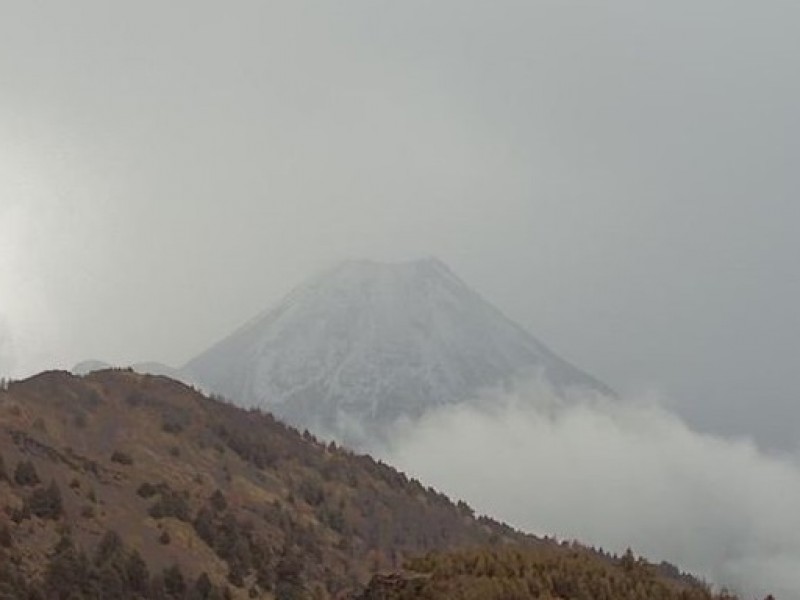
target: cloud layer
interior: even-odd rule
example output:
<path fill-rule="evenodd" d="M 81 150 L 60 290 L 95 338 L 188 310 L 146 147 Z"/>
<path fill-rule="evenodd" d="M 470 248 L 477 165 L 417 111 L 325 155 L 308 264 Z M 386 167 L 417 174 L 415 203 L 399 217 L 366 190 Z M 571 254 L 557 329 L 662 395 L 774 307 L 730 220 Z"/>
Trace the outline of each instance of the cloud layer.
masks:
<path fill-rule="evenodd" d="M 478 407 L 460 406 L 430 414 L 422 423 L 399 434 L 385 456 L 391 463 L 488 513 L 527 531 L 576 539 L 621 553 L 628 546 L 653 560 L 666 560 L 744 594 L 774 593 L 783 598 L 800 596 L 800 512 L 800 469 L 791 459 L 764 455 L 750 442 L 698 434 L 653 401 L 608 401 L 596 398 L 561 403 L 540 386 L 539 390 L 495 399 Z"/>

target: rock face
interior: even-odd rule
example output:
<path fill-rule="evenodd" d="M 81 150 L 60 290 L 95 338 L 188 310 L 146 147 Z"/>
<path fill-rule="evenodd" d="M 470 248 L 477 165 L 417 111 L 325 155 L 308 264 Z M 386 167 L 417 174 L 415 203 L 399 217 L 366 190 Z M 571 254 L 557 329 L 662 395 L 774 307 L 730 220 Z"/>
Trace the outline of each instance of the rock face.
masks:
<path fill-rule="evenodd" d="M 391 264 L 364 261 L 348 261 L 297 288 L 276 307 L 263 313 L 226 338 L 188 363 L 181 371 L 184 377 L 241 405 L 262 407 L 295 425 L 362 447 L 399 421 L 415 419 L 434 407 L 469 401 L 482 389 L 508 384 L 521 377 L 540 376 L 559 391 L 576 385 L 607 393 L 609 389 L 561 359 L 473 291 L 437 259 Z"/>

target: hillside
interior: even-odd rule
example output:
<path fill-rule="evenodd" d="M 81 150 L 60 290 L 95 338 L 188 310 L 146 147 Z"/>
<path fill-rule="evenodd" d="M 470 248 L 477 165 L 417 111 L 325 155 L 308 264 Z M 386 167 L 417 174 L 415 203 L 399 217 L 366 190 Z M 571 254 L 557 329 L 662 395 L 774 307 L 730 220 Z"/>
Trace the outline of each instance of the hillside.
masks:
<path fill-rule="evenodd" d="M 182 377 L 246 406 L 259 406 L 292 424 L 345 442 L 352 447 L 368 448 L 399 421 L 414 420 L 438 406 L 473 401 L 483 390 L 512 385 L 520 379 L 541 378 L 559 392 L 575 386 L 606 394 L 611 390 L 559 357 L 475 292 L 438 260 L 430 259 L 393 264 L 364 261 L 348 261 L 299 286 L 275 308 L 269 309 L 181 368 Z"/>
<path fill-rule="evenodd" d="M 303 435 L 258 411 L 245 411 L 205 397 L 185 385 L 165 378 L 109 369 L 80 377 L 52 371 L 12 385 L 0 394 L 0 542 L 6 598 L 23 598 L 22 591 L 7 592 L 10 586 L 44 588 L 46 597 L 68 597 L 53 591 L 87 583 L 114 586 L 128 581 L 127 565 L 136 563 L 141 581 L 142 559 L 159 587 L 178 572 L 189 587 L 199 580 L 229 591 L 233 597 L 304 597 L 301 588 L 316 598 L 343 597 L 360 588 L 376 570 L 398 567 L 406 557 L 433 549 L 527 539 L 497 522 L 475 518 L 467 505 L 457 504 L 382 464 Z M 102 545 L 115 547 L 113 575 L 100 576 L 104 562 L 92 559 L 111 552 Z M 161 576 L 161 571 L 174 565 L 178 568 Z"/>
<path fill-rule="evenodd" d="M 486 590 L 485 598 L 536 598 L 530 580 L 541 575 L 542 591 L 552 582 L 547 561 L 580 561 L 581 568 L 567 570 L 561 579 L 577 586 L 600 565 L 618 575 L 625 562 L 575 545 L 563 545 L 522 534 L 486 517 L 477 518 L 465 503 L 457 503 L 384 464 L 305 435 L 256 410 L 247 411 L 205 396 L 184 384 L 162 377 L 108 369 L 81 377 L 62 372 L 47 372 L 0 390 L 0 600 L 275 598 L 281 600 L 375 598 L 477 598 L 470 590 Z M 688 600 L 712 598 L 703 587 L 671 567 L 654 568 L 640 563 L 662 588 L 681 595 L 658 596 Z M 495 577 L 511 569 L 520 581 L 499 587 L 517 590 L 514 595 L 494 595 Z M 645 596 L 610 595 L 635 600 Z"/>

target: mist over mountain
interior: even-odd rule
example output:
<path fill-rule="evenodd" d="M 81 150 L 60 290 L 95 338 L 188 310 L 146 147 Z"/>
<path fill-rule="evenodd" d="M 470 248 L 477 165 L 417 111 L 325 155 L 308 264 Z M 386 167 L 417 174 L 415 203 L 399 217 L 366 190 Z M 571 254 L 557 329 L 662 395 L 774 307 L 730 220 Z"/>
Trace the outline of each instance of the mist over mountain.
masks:
<path fill-rule="evenodd" d="M 265 311 L 225 339 L 187 363 L 180 375 L 241 405 L 265 408 L 291 423 L 360 446 L 385 434 L 394 424 L 418 419 L 433 408 L 470 401 L 487 389 L 513 386 L 516 382 L 534 377 L 543 379 L 559 392 L 577 388 L 607 394 L 611 390 L 553 353 L 547 347 L 500 312 L 470 288 L 437 259 L 429 259 L 393 264 L 365 261 L 347 261 L 296 288 L 276 307 Z"/>

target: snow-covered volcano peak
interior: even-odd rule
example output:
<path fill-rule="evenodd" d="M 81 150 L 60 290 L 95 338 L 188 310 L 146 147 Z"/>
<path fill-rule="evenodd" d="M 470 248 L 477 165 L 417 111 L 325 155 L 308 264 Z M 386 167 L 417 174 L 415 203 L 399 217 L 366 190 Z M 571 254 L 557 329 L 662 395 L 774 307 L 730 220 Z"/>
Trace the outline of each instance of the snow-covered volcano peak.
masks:
<path fill-rule="evenodd" d="M 437 258 L 403 262 L 345 261 L 298 287 L 276 307 L 265 312 L 187 364 L 183 371 L 193 380 L 244 405 L 263 407 L 296 425 L 354 441 L 352 433 L 359 430 L 367 440 L 401 419 L 415 419 L 436 406 L 469 401 L 483 388 L 500 385 L 528 373 L 541 374 L 557 388 L 574 385 L 603 389 L 601 385 L 557 356 L 475 293 Z"/>

